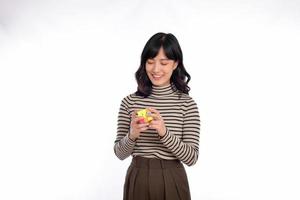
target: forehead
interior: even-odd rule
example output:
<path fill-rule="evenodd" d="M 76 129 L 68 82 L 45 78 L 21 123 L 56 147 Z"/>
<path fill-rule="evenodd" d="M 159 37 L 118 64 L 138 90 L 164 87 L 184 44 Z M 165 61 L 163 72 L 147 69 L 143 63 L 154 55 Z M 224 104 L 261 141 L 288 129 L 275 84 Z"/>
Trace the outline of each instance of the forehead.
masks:
<path fill-rule="evenodd" d="M 169 60 L 169 59 L 165 54 L 164 49 L 161 47 L 158 52 L 156 56 L 152 58 L 149 59 L 152 59 L 167 60 Z"/>

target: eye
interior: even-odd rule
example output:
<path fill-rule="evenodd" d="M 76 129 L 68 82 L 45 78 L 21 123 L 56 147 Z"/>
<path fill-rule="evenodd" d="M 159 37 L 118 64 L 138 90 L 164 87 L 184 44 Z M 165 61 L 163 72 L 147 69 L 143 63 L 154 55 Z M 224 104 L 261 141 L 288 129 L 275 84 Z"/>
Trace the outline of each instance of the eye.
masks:
<path fill-rule="evenodd" d="M 152 60 L 147 60 L 147 64 L 153 64 L 155 62 Z"/>
<path fill-rule="evenodd" d="M 165 62 L 160 64 L 164 65 L 167 65 L 169 63 Z"/>

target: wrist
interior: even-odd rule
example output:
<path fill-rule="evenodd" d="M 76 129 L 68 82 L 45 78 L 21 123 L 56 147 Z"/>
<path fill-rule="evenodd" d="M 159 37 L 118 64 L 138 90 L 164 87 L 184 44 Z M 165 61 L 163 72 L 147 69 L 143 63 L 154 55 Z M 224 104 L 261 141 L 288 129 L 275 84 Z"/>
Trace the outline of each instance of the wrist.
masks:
<path fill-rule="evenodd" d="M 135 137 L 130 134 L 128 135 L 129 139 L 131 139 L 133 141 L 137 140 L 136 139 L 136 137 Z"/>
<path fill-rule="evenodd" d="M 164 137 L 167 131 L 166 126 L 159 134 L 160 137 Z"/>

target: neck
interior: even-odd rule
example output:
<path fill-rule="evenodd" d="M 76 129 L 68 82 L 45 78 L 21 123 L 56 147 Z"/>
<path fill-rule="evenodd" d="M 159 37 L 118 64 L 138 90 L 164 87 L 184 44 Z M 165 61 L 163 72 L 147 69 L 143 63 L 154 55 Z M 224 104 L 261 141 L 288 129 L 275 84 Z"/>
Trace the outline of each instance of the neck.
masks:
<path fill-rule="evenodd" d="M 168 96 L 174 94 L 176 91 L 177 90 L 174 84 L 172 83 L 164 86 L 157 86 L 153 85 L 152 88 L 152 90 L 151 95 L 156 96 Z"/>

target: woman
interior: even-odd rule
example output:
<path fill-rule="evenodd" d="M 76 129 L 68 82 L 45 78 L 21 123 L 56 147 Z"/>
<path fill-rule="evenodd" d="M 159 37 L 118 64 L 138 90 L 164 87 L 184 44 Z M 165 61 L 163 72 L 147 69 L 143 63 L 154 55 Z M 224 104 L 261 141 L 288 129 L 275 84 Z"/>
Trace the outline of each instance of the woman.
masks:
<path fill-rule="evenodd" d="M 171 34 L 161 33 L 157 33 L 150 38 L 143 49 L 140 66 L 135 75 L 138 87 L 136 92 L 127 96 L 122 100 L 119 112 L 117 135 L 114 147 L 114 151 L 117 157 L 122 160 L 132 155 L 132 161 L 127 171 L 124 187 L 123 200 L 186 200 L 191 199 L 189 187 L 187 178 L 183 163 L 189 166 L 195 164 L 198 158 L 200 122 L 197 105 L 193 99 L 188 95 L 190 76 L 184 68 L 181 48 L 175 36 Z M 137 116 L 137 111 L 147 108 L 153 120 L 141 122 L 142 117 Z"/>

